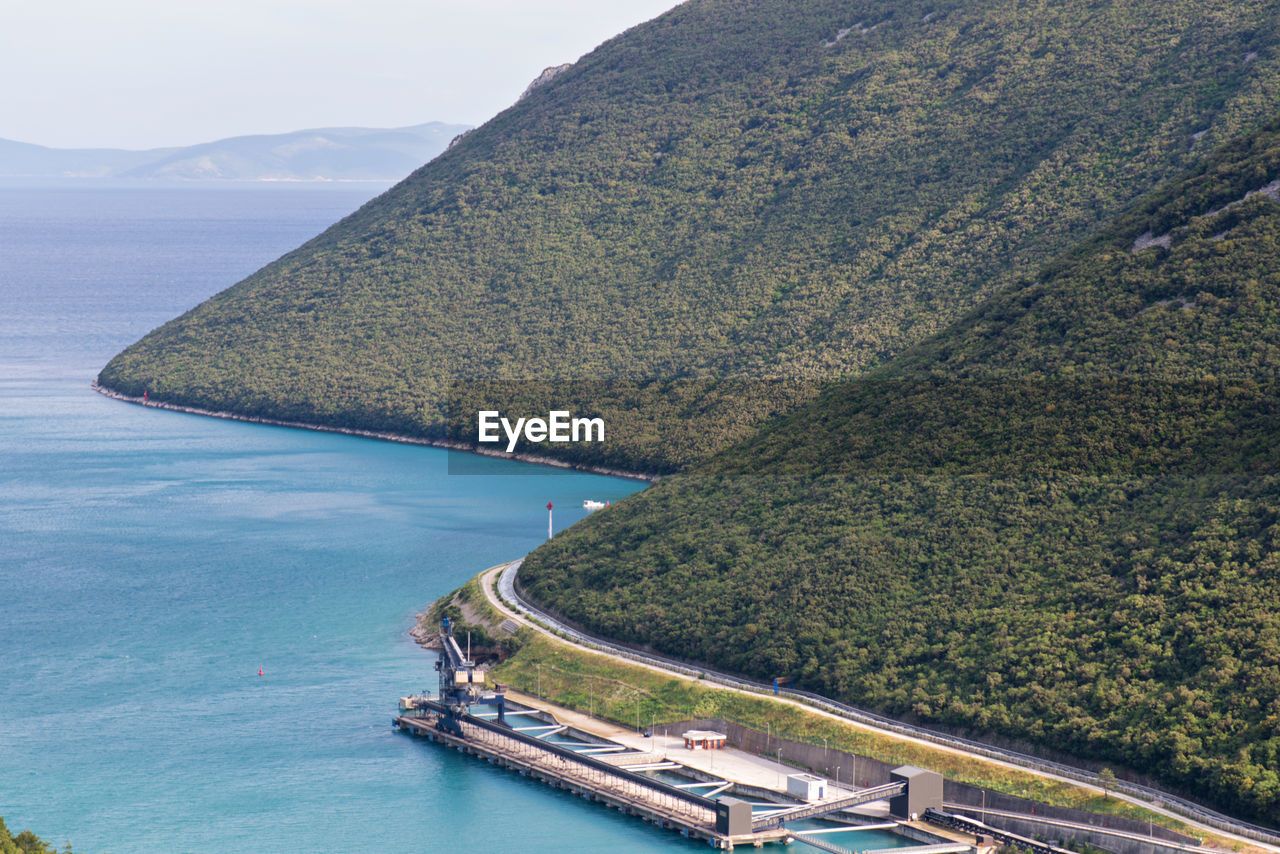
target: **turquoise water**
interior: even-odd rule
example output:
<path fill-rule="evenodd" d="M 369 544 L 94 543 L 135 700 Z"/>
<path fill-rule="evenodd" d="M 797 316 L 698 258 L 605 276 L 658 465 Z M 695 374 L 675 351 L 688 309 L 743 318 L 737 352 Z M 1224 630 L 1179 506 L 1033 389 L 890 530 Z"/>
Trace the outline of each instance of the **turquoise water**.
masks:
<path fill-rule="evenodd" d="M 0 813 L 10 825 L 83 852 L 290 852 L 500 849 L 525 852 L 655 852 L 702 848 L 670 833 L 391 730 L 398 696 L 431 685 L 431 657 L 406 638 L 414 613 L 486 566 L 526 553 L 546 535 L 545 501 L 555 501 L 557 528 L 582 518 L 582 499 L 617 500 L 639 488 L 638 482 L 573 473 L 508 476 L 449 475 L 444 451 L 190 416 L 118 403 L 91 392 L 88 383 L 110 356 L 146 331 L 219 290 L 353 210 L 378 189 L 0 187 Z M 501 472 L 528 472 L 520 463 L 491 462 Z"/>

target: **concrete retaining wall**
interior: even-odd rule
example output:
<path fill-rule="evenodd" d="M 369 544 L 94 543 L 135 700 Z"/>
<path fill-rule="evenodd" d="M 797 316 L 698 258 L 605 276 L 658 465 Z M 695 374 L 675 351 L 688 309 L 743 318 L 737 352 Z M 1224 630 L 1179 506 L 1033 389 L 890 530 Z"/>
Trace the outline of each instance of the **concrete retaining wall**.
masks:
<path fill-rule="evenodd" d="M 1163 844 L 1159 840 L 1136 840 L 1073 828 L 1065 828 L 1031 819 L 1013 818 L 1002 816 L 988 816 L 984 821 L 988 825 L 1020 835 L 1064 846 L 1071 841 L 1084 842 L 1117 854 L 1188 854 L 1182 849 Z M 972 817 L 979 817 L 976 811 Z"/>
<path fill-rule="evenodd" d="M 988 790 L 968 784 L 947 780 L 944 785 L 944 799 L 946 803 L 964 804 L 978 807 L 982 805 L 985 790 L 985 805 L 987 809 L 1042 815 L 1049 818 L 1113 829 L 1189 845 L 1198 845 L 1198 840 L 1158 826 L 1150 826 L 1144 821 L 1049 805 L 1034 801 Z"/>
<path fill-rule="evenodd" d="M 987 809 L 1023 813 L 1153 837 L 1150 841 L 1130 840 L 1084 830 L 1067 829 L 1029 819 L 989 816 L 984 820 L 991 826 L 1034 838 L 1066 841 L 1073 838 L 1119 854 L 1185 854 L 1177 849 L 1159 845 L 1160 840 L 1195 846 L 1198 840 L 1158 826 L 1149 827 L 1146 822 L 1063 807 L 1057 807 L 959 782 L 944 780 L 944 802 L 981 807 L 985 793 Z M 786 739 L 722 719 L 703 719 L 661 726 L 658 731 L 678 736 L 691 729 L 707 729 L 726 733 L 728 746 L 756 754 L 777 757 L 786 763 L 834 779 L 838 767 L 841 781 L 864 787 L 888 783 L 894 765 L 843 751 Z"/>

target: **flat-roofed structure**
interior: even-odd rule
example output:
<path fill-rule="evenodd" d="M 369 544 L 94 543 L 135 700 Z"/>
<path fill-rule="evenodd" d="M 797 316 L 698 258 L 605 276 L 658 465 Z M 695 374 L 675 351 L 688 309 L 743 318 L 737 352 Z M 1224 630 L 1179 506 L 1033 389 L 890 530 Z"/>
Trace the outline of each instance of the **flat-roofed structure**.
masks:
<path fill-rule="evenodd" d="M 912 766 L 901 766 L 890 771 L 890 780 L 894 783 L 904 784 L 904 792 L 890 799 L 890 814 L 896 818 L 914 820 L 928 809 L 941 809 L 943 801 L 943 778 L 939 773 Z"/>
<path fill-rule="evenodd" d="M 826 798 L 826 779 L 811 774 L 803 773 L 788 775 L 787 780 L 787 793 L 808 803 Z"/>
<path fill-rule="evenodd" d="M 727 734 L 706 730 L 688 730 L 683 735 L 686 748 L 691 750 L 704 749 L 722 749 L 726 746 Z"/>

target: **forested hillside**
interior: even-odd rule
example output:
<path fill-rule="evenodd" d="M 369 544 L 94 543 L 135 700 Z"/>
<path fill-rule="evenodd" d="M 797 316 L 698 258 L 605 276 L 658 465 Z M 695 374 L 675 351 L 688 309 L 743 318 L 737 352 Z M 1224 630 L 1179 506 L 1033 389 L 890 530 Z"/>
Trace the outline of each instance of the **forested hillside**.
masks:
<path fill-rule="evenodd" d="M 597 632 L 762 678 L 794 676 L 798 685 L 894 714 L 1030 742 L 1143 772 L 1241 815 L 1280 825 L 1280 156 L 1279 118 L 1142 200 L 1095 239 L 992 296 L 956 325 L 862 378 L 846 382 L 742 444 L 578 524 L 529 556 L 519 576 L 533 598 Z"/>
<path fill-rule="evenodd" d="M 1270 115 L 1280 83 L 1276 5 L 1258 0 L 1063 2 L 892 0 L 692 0 L 598 48 L 357 213 L 253 276 L 159 329 L 112 360 L 99 377 L 103 386 L 156 400 L 307 422 L 466 439 L 477 407 L 531 415 L 555 406 L 607 418 L 606 444 L 539 447 L 583 462 L 662 472 L 680 468 L 750 435 L 761 421 L 809 399 L 830 380 L 859 373 L 946 326 L 985 296 L 1088 234 L 1148 187 Z"/>

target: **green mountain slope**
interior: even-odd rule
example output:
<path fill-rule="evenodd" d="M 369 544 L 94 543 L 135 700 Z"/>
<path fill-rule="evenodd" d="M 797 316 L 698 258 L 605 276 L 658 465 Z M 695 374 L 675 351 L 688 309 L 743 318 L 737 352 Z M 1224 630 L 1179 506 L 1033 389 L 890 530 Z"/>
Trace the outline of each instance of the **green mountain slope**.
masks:
<path fill-rule="evenodd" d="M 112 360 L 99 377 L 103 386 L 153 399 L 242 413 L 427 436 L 474 437 L 467 421 L 482 404 L 531 415 L 555 405 L 606 417 L 606 444 L 539 447 L 580 462 L 672 471 L 748 436 L 762 420 L 808 399 L 827 381 L 862 371 L 948 324 L 985 295 L 1081 238 L 1151 184 L 1270 114 L 1280 80 L 1276 4 L 1249 0 L 1090 3 L 980 2 L 694 0 L 601 46 L 353 216 L 246 280 L 154 332 Z"/>
<path fill-rule="evenodd" d="M 534 599 L 603 634 L 760 677 L 793 676 L 802 687 L 923 721 L 1003 736 L 1138 770 L 1241 814 L 1280 824 L 1280 123 L 1279 118 L 1139 203 L 1104 233 L 1039 273 L 1004 289 L 946 331 L 863 378 L 845 383 L 736 448 L 587 519 L 529 556 L 520 575 Z"/>

